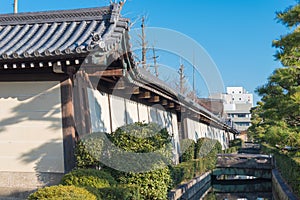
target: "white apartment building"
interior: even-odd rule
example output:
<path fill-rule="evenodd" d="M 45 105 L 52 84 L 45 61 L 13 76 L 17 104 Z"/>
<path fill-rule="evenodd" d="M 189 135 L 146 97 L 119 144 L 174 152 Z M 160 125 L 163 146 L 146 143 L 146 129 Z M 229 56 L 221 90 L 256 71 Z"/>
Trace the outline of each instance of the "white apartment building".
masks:
<path fill-rule="evenodd" d="M 223 100 L 224 108 L 224 112 L 227 116 L 228 121 L 233 127 L 239 131 L 244 131 L 248 129 L 251 124 L 251 116 L 250 111 L 253 106 L 253 94 L 248 93 L 243 87 L 227 87 L 226 89 L 226 93 L 220 94 L 222 93 L 213 94 L 209 97 L 215 99 L 221 99 Z"/>

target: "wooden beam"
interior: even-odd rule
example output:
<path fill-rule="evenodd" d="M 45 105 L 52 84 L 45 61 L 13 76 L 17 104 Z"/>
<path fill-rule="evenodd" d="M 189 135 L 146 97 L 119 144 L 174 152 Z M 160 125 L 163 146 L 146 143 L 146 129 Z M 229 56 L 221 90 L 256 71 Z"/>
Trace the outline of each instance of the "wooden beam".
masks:
<path fill-rule="evenodd" d="M 129 87 L 131 88 L 126 88 L 126 92 L 125 90 L 126 94 L 136 94 L 134 95 L 140 94 L 140 90 L 139 87 Z"/>
<path fill-rule="evenodd" d="M 164 99 L 162 101 L 162 105 L 165 106 L 169 105 L 168 104 L 168 100 Z"/>
<path fill-rule="evenodd" d="M 113 76 L 118 77 L 122 77 L 123 75 L 123 69 L 115 69 L 100 71 L 94 71 L 94 72 L 87 69 L 88 70 L 84 70 L 88 73 L 89 76 L 93 76 L 102 77 L 102 76 L 106 77 Z"/>
<path fill-rule="evenodd" d="M 142 93 L 140 93 L 139 96 L 140 99 L 147 99 L 151 98 L 151 93 L 148 91 Z"/>
<path fill-rule="evenodd" d="M 149 100 L 149 102 L 154 103 L 156 103 L 160 101 L 160 97 L 158 96 L 152 96 Z"/>
<path fill-rule="evenodd" d="M 68 172 L 72 170 L 75 166 L 74 145 L 75 147 L 75 119 L 74 115 L 73 98 L 73 84 L 72 80 L 69 78 L 60 83 L 61 93 L 61 100 L 62 118 L 63 134 L 64 156 L 64 160 L 65 172 Z"/>
<path fill-rule="evenodd" d="M 168 108 L 174 108 L 175 106 L 176 105 L 172 102 L 171 101 L 168 105 Z"/>

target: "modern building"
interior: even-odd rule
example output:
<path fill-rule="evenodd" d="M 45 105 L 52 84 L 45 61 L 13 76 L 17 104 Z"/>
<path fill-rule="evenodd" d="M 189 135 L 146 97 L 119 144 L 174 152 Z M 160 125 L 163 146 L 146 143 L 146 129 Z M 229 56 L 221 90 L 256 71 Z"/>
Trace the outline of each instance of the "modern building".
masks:
<path fill-rule="evenodd" d="M 243 87 L 227 87 L 226 89 L 226 93 L 221 94 L 221 93 L 212 94 L 210 97 L 214 99 L 223 99 L 224 111 L 226 118 L 226 119 L 233 127 L 239 131 L 244 131 L 248 129 L 251 124 L 251 116 L 250 111 L 253 106 L 253 94 L 248 93 Z"/>

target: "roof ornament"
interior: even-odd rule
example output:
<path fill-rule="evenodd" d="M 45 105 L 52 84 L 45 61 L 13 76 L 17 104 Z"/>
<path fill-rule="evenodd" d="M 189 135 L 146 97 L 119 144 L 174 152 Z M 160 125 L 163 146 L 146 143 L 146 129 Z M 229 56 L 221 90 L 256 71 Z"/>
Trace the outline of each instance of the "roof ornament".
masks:
<path fill-rule="evenodd" d="M 93 32 L 91 33 L 92 39 L 92 40 L 91 44 L 93 48 L 97 47 L 97 46 L 101 48 L 102 49 L 106 48 L 105 47 L 105 43 L 102 38 L 100 34 L 95 32 Z"/>

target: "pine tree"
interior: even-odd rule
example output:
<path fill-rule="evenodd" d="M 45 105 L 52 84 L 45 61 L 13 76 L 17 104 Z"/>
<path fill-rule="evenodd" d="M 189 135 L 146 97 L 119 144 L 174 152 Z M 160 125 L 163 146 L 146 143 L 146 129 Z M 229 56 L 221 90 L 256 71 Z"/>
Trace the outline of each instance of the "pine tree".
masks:
<path fill-rule="evenodd" d="M 273 46 L 277 48 L 278 50 L 275 56 L 282 64 L 284 67 L 276 69 L 268 79 L 268 83 L 256 89 L 258 93 L 262 98 L 262 102 L 252 114 L 257 114 L 258 116 L 252 120 L 253 126 L 249 129 L 252 133 L 256 131 L 261 137 L 262 132 L 264 135 L 262 138 L 272 143 L 280 143 L 283 145 L 300 145 L 300 64 L 300 4 L 299 4 L 282 12 L 277 13 L 277 17 L 278 21 L 292 29 L 292 32 L 284 36 L 281 36 L 280 39 L 273 41 Z M 255 122 L 258 118 L 262 120 L 258 123 Z"/>

